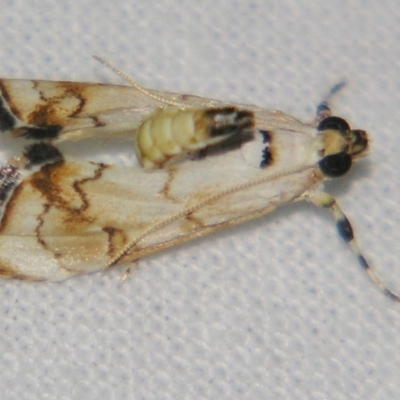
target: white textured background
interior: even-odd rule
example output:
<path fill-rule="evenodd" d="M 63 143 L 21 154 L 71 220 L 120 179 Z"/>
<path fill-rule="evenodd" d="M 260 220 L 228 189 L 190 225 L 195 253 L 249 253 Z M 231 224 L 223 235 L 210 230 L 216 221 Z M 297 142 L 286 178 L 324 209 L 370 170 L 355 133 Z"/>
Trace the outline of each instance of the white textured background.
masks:
<path fill-rule="evenodd" d="M 286 207 L 263 219 L 143 261 L 126 282 L 121 282 L 121 269 L 80 277 L 58 284 L 0 281 L 0 399 L 392 399 L 400 397 L 400 307 L 382 295 L 359 268 L 356 258 L 338 238 L 330 213 L 302 204 Z M 335 112 L 370 132 L 374 142 L 369 159 L 357 165 L 347 178 L 329 186 L 352 221 L 367 258 L 391 286 L 400 290 L 399 150 L 400 146 L 400 1 L 312 1 L 304 0 L 200 1 L 179 0 L 149 1 L 104 0 L 58 1 L 0 1 L 0 75 L 6 77 L 110 82 L 121 83 L 117 76 L 90 58 L 92 54 L 102 55 L 145 86 L 255 104 L 286 111 L 306 121 L 312 119 L 315 107 L 332 85 L 346 78 L 350 85 L 335 100 Z"/>

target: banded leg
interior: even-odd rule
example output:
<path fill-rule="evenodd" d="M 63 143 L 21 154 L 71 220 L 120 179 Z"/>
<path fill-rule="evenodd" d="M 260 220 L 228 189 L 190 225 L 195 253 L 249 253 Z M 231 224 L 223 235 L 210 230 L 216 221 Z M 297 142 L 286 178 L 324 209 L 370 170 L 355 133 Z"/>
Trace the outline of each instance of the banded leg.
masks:
<path fill-rule="evenodd" d="M 344 82 L 340 82 L 331 88 L 329 92 L 324 101 L 323 101 L 317 106 L 316 111 L 316 115 L 315 120 L 314 122 L 316 126 L 323 120 L 326 118 L 331 116 L 332 114 L 329 104 L 333 96 L 334 96 L 347 84 Z"/>
<path fill-rule="evenodd" d="M 349 221 L 335 200 L 330 194 L 323 192 L 311 192 L 307 198 L 307 200 L 320 207 L 329 208 L 332 212 L 335 219 L 339 234 L 350 246 L 356 255 L 361 266 L 367 273 L 372 280 L 379 288 L 383 293 L 394 301 L 400 302 L 400 296 L 389 290 L 385 284 L 381 280 L 376 273 L 370 266 L 362 254 L 355 240 L 352 227 Z"/>

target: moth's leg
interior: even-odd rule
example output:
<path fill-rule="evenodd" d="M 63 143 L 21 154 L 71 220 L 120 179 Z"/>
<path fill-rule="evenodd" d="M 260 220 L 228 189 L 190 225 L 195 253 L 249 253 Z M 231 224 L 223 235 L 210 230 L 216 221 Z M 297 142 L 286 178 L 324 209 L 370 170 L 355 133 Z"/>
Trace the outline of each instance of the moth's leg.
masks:
<path fill-rule="evenodd" d="M 133 271 L 138 265 L 140 260 L 138 259 L 139 260 L 134 260 L 128 263 L 132 265 L 129 265 L 124 268 L 124 270 L 123 274 L 121 278 L 121 282 L 125 282 L 131 275 Z"/>
<path fill-rule="evenodd" d="M 316 111 L 316 116 L 314 121 L 314 125 L 317 126 L 319 122 L 328 117 L 332 115 L 331 109 L 329 104 L 333 96 L 334 96 L 347 84 L 344 82 L 340 82 L 331 88 L 328 94 L 324 100 L 317 106 Z"/>
<path fill-rule="evenodd" d="M 317 191 L 309 194 L 306 198 L 307 200 L 320 207 L 329 208 L 332 212 L 335 219 L 337 228 L 340 236 L 348 243 L 356 255 L 361 266 L 367 273 L 372 280 L 384 293 L 388 297 L 397 302 L 400 302 L 400 296 L 394 293 L 390 290 L 387 287 L 380 279 L 368 263 L 362 254 L 355 240 L 352 227 L 349 221 L 333 197 L 328 193 Z"/>

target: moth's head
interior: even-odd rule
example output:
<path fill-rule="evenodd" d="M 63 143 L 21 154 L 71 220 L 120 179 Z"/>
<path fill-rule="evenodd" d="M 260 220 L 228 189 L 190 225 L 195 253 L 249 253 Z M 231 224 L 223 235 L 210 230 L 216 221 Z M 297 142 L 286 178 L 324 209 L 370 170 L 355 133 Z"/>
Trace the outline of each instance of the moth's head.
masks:
<path fill-rule="evenodd" d="M 330 116 L 320 122 L 317 129 L 323 137 L 324 147 L 322 158 L 319 162 L 319 167 L 322 173 L 327 177 L 338 177 L 347 173 L 351 166 L 353 161 L 365 156 L 368 152 L 368 134 L 363 130 L 352 130 L 347 122 L 342 118 L 334 116 Z"/>

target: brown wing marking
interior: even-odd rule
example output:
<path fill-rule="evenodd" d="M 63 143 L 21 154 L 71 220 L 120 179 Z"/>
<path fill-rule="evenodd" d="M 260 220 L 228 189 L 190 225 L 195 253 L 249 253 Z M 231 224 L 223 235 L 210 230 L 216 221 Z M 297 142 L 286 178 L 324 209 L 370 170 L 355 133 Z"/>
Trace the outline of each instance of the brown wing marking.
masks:
<path fill-rule="evenodd" d="M 121 248 L 123 248 L 128 243 L 128 239 L 124 233 L 123 230 L 109 226 L 107 226 L 102 229 L 108 236 L 108 249 L 107 254 L 111 257 L 109 258 L 113 258 L 117 255 Z"/>

